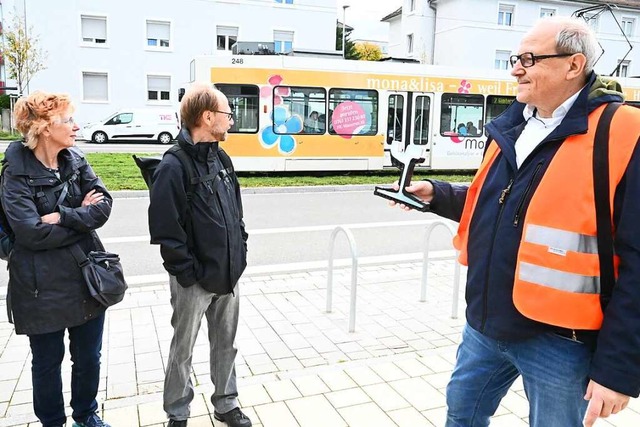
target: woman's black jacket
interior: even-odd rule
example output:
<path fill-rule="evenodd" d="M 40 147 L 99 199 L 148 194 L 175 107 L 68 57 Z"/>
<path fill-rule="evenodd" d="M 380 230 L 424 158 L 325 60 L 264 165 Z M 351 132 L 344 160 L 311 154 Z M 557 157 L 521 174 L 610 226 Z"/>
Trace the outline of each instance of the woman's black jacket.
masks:
<path fill-rule="evenodd" d="M 101 180 L 97 177 L 81 151 L 75 147 L 62 150 L 58 156 L 60 178 L 41 164 L 30 149 L 17 140 L 6 149 L 4 161 L 6 165 L 3 175 L 0 199 L 8 222 L 15 236 L 14 248 L 9 261 L 9 285 L 8 296 L 17 334 L 29 335 L 47 333 L 82 324 L 104 313 L 104 308 L 89 294 L 80 269 L 69 249 L 70 245 L 79 244 L 85 252 L 103 249 L 98 237 L 93 231 L 106 223 L 111 211 L 112 199 Z M 81 207 L 84 196 L 93 189 L 104 194 L 104 202 Z M 60 213 L 60 224 L 47 224 L 40 221 L 42 216 L 56 211 Z M 56 203 L 61 191 L 60 184 L 69 180 L 68 194 L 57 208 Z"/>

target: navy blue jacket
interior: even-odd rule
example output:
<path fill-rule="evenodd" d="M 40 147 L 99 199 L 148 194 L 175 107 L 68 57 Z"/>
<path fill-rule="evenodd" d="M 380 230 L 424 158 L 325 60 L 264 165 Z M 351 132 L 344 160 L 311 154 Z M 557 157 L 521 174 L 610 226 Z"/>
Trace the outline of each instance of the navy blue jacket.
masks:
<path fill-rule="evenodd" d="M 517 255 L 522 233 L 523 218 L 531 198 L 555 153 L 566 138 L 573 135 L 586 133 L 588 126 L 588 114 L 602 104 L 622 100 L 621 95 L 609 90 L 590 93 L 599 81 L 593 73 L 588 82 L 561 123 L 544 141 L 540 143 L 518 169 L 516 163 L 515 142 L 525 126 L 523 112 L 525 105 L 516 101 L 501 115 L 486 126 L 489 136 L 499 145 L 501 152 L 491 167 L 481 191 L 470 225 L 468 245 L 468 269 L 466 289 L 466 315 L 469 325 L 478 331 L 496 340 L 513 341 L 525 339 L 541 333 L 553 332 L 557 327 L 540 323 L 525 317 L 517 311 L 512 297 Z M 637 220 L 640 216 L 640 148 L 638 143 L 625 174 L 614 195 L 615 250 L 621 259 L 618 279 L 599 334 L 589 377 L 603 386 L 636 398 L 640 393 L 640 224 Z M 434 180 L 435 195 L 430 207 L 437 214 L 456 221 L 460 220 L 468 187 Z M 501 194 L 512 179 L 514 184 L 503 205 L 498 203 Z M 638 140 L 640 135 L 628 135 Z"/>

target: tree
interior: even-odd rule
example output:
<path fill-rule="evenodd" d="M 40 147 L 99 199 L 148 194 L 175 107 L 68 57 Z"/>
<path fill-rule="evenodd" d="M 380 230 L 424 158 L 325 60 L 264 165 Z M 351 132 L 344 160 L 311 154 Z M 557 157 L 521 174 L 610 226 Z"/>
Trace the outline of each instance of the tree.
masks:
<path fill-rule="evenodd" d="M 373 61 L 379 61 L 382 57 L 382 53 L 380 47 L 372 43 L 366 42 L 365 42 L 355 44 L 355 49 L 357 53 L 360 60 Z"/>
<path fill-rule="evenodd" d="M 355 48 L 355 44 L 350 40 L 350 36 L 353 29 L 347 28 L 346 31 L 345 43 L 346 45 L 345 59 L 355 59 L 355 60 L 359 59 L 357 52 Z M 342 25 L 336 25 L 336 50 L 342 51 Z"/>
<path fill-rule="evenodd" d="M 15 80 L 20 94 L 23 94 L 24 89 L 35 74 L 39 71 L 46 69 L 43 61 L 46 57 L 46 53 L 39 46 L 39 37 L 35 35 L 32 26 L 27 29 L 23 16 L 14 12 L 8 31 L 5 32 L 5 42 L 2 54 L 6 62 L 8 77 Z"/>

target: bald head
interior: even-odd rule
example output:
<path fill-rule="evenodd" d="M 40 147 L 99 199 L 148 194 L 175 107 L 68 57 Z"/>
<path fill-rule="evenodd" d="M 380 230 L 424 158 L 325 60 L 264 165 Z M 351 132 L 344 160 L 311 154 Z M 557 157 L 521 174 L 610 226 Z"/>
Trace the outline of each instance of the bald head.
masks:
<path fill-rule="evenodd" d="M 599 47 L 595 34 L 589 25 L 583 20 L 578 18 L 554 16 L 554 17 L 538 20 L 531 30 L 526 34 L 523 40 L 529 38 L 554 40 L 557 53 L 569 53 L 571 54 L 580 53 L 584 55 L 586 59 L 585 64 L 585 75 L 587 75 L 592 71 L 598 57 Z"/>

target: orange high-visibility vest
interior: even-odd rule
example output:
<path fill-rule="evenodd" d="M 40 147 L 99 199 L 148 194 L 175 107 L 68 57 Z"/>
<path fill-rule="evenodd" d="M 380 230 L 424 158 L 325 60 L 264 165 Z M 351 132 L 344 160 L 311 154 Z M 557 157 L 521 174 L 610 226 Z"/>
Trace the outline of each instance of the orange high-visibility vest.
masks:
<path fill-rule="evenodd" d="M 604 104 L 590 114 L 587 134 L 569 136 L 562 144 L 551 161 L 532 198 L 524 218 L 523 231 L 517 258 L 513 295 L 514 305 L 524 316 L 544 323 L 572 329 L 599 330 L 602 324 L 603 316 L 600 300 L 600 270 L 598 252 L 593 173 L 593 146 L 598 121 L 604 109 Z M 624 106 L 618 109 L 611 122 L 609 138 L 610 200 L 612 214 L 615 191 L 626 170 L 640 134 L 640 110 Z M 487 173 L 500 151 L 496 143 L 492 143 L 469 189 L 454 246 L 460 251 L 459 262 L 467 264 L 467 246 L 469 227 Z M 619 261 L 615 256 L 614 263 L 616 278 Z"/>

